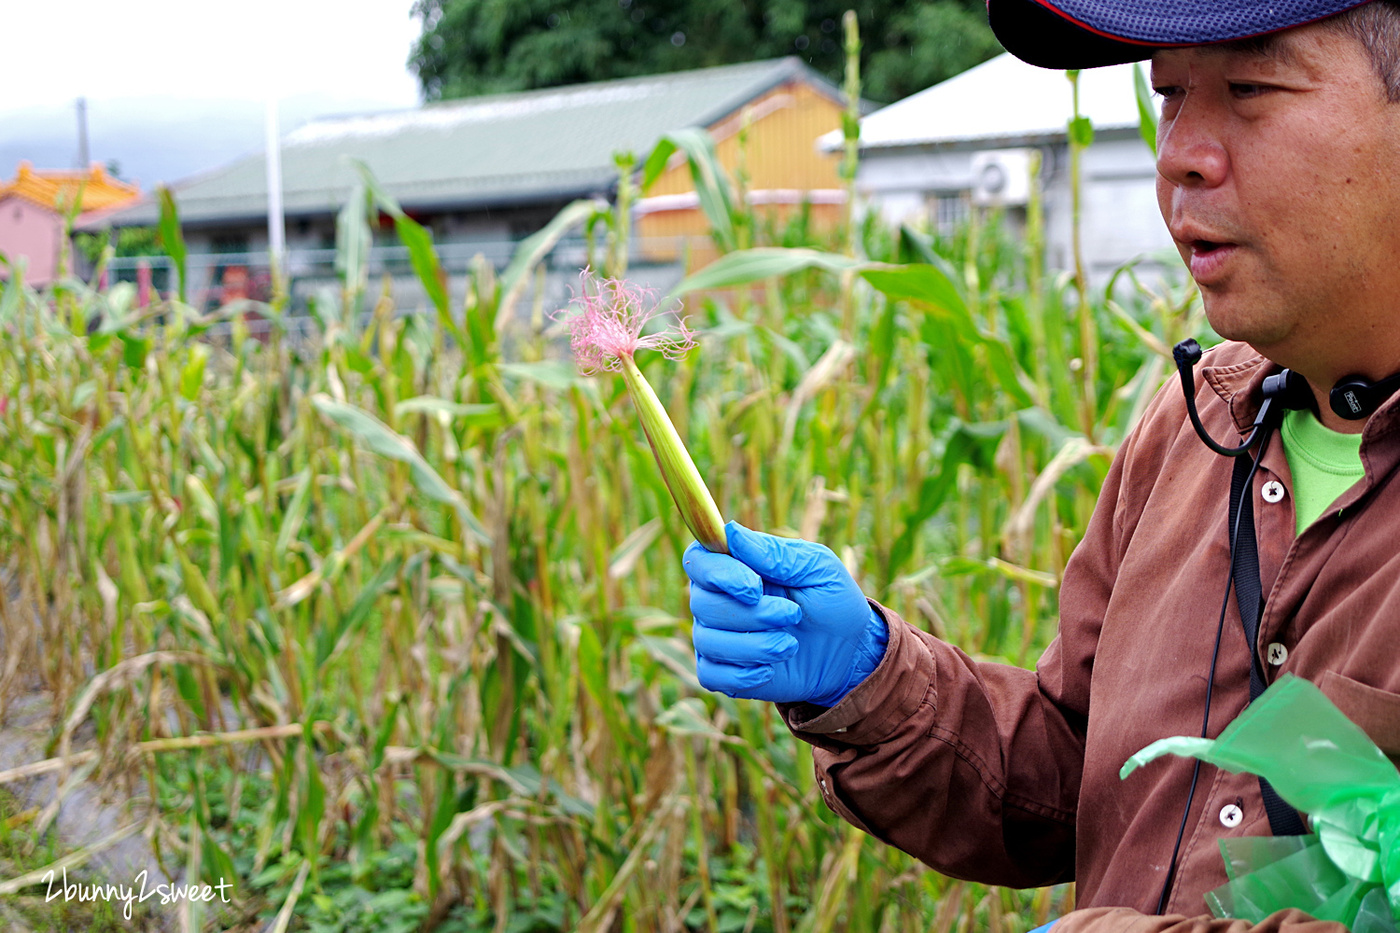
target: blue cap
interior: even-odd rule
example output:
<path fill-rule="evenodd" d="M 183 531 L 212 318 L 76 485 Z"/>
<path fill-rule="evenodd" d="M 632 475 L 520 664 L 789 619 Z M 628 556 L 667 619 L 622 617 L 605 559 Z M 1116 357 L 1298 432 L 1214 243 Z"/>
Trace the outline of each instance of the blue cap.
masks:
<path fill-rule="evenodd" d="M 1007 51 L 1035 66 L 1063 69 L 1086 68 L 1147 59 L 1160 48 L 1217 43 L 1260 36 L 1330 17 L 1371 0 L 1178 0 L 987 0 L 989 24 Z"/>

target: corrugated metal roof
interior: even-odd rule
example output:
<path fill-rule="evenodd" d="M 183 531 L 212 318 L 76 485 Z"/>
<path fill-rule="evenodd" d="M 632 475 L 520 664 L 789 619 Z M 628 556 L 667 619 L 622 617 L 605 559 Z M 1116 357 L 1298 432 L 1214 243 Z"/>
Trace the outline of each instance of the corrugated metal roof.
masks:
<path fill-rule="evenodd" d="M 614 152 L 627 149 L 643 159 L 663 133 L 689 126 L 709 126 L 773 87 L 797 77 L 836 92 L 797 58 L 784 59 L 436 103 L 413 110 L 314 121 L 283 137 L 282 161 L 284 210 L 289 216 L 335 212 L 343 204 L 357 177 L 346 156 L 366 161 L 382 185 L 408 209 L 519 203 L 605 191 L 615 182 Z M 196 224 L 266 217 L 265 157 L 262 152 L 172 186 L 184 223 Z M 157 206 L 149 199 L 109 218 L 116 225 L 149 224 L 157 219 Z"/>
<path fill-rule="evenodd" d="M 1063 138 L 1073 113 L 1071 88 L 1064 72 L 1038 68 L 1005 53 L 948 80 L 874 112 L 861 121 L 861 150 L 914 146 L 941 146 L 983 140 L 1030 140 Z M 1136 128 L 1138 120 L 1132 64 L 1087 69 L 1080 72 L 1080 109 L 1099 130 Z M 824 149 L 840 147 L 840 133 L 824 135 L 818 143 Z"/>

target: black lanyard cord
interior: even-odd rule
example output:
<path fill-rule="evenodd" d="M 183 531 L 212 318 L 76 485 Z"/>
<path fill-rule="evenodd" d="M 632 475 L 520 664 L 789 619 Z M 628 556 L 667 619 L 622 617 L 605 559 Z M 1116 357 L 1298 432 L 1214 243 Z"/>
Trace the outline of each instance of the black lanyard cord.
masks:
<path fill-rule="evenodd" d="M 1266 687 L 1257 656 L 1257 641 L 1262 612 L 1262 590 L 1259 571 L 1257 543 L 1253 520 L 1252 484 L 1273 433 L 1264 433 L 1252 463 L 1241 458 L 1237 460 L 1232 477 L 1230 504 L 1230 573 L 1220 611 L 1208 678 L 1201 736 L 1209 738 L 1209 721 L 1216 671 L 1230 596 L 1233 589 L 1239 607 L 1250 666 L 1250 702 L 1256 699 Z M 1261 777 L 1259 783 L 1271 830 L 1275 836 L 1302 835 L 1306 829 L 1297 811 L 1284 802 L 1268 782 Z M 1200 773 L 1201 762 L 1197 760 L 1168 872 L 1155 912 L 1159 915 L 1163 912 L 1175 878 L 1178 857 Z"/>

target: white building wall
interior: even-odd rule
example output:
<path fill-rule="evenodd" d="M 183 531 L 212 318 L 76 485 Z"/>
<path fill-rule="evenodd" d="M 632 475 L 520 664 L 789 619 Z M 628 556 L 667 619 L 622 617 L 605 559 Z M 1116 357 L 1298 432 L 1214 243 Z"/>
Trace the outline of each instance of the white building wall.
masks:
<path fill-rule="evenodd" d="M 1101 287 L 1121 265 L 1141 257 L 1156 257 L 1138 266 L 1149 279 L 1169 268 L 1176 275 L 1181 267 L 1169 256 L 1161 262 L 1163 252 L 1174 255 L 1172 242 L 1159 215 L 1155 194 L 1155 163 L 1151 152 L 1139 138 L 1098 140 L 1085 151 L 1082 164 L 1084 186 L 1081 234 L 1086 267 L 1092 283 Z M 863 152 L 857 182 L 869 206 L 891 222 L 931 222 L 930 205 L 941 195 L 970 191 L 973 184 L 972 163 L 974 150 L 936 151 L 891 148 Z M 1072 270 L 1073 260 L 1068 154 L 1066 144 L 1042 146 L 1042 186 L 1046 218 L 1047 266 L 1051 271 Z M 987 148 L 1007 148 L 1003 142 Z"/>

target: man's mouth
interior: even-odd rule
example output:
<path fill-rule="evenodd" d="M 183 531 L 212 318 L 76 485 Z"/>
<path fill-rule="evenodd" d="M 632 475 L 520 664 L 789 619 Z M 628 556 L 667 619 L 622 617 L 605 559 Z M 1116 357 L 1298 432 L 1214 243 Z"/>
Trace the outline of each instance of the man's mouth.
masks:
<path fill-rule="evenodd" d="M 1225 247 L 1232 245 L 1226 242 L 1201 239 L 1191 241 L 1191 247 L 1194 254 L 1206 254 Z"/>
<path fill-rule="evenodd" d="M 1190 247 L 1188 262 L 1191 273 L 1197 284 L 1203 287 L 1219 283 L 1227 272 L 1230 258 L 1235 254 L 1238 245 L 1232 242 L 1203 239 L 1188 240 Z"/>

